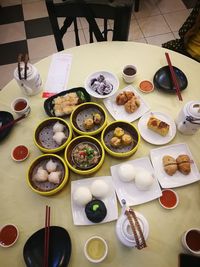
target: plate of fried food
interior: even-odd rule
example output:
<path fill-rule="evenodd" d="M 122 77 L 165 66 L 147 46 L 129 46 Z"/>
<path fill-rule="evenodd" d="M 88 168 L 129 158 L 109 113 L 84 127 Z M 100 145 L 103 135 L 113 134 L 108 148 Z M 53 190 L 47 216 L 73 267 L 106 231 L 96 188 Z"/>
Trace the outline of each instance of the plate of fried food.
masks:
<path fill-rule="evenodd" d="M 162 147 L 160 148 L 150 150 L 150 155 L 153 166 L 155 171 L 155 175 L 159 181 L 160 185 L 164 188 L 173 188 L 182 186 L 193 183 L 200 180 L 200 174 L 194 160 L 191 152 L 188 146 L 184 143 L 179 143 L 181 144 L 176 144 Z"/>
<path fill-rule="evenodd" d="M 108 98 L 104 100 L 104 105 L 105 105 L 107 109 L 115 120 L 125 120 L 129 122 L 133 122 L 139 118 L 144 114 L 149 111 L 150 108 L 139 93 L 130 85 L 119 91 L 119 90 L 111 97 Z"/>
<path fill-rule="evenodd" d="M 152 144 L 157 145 L 161 145 L 169 143 L 175 136 L 176 134 L 176 125 L 173 119 L 168 115 L 164 113 L 157 111 L 153 111 L 151 112 L 145 113 L 140 119 L 138 123 L 138 128 L 141 135 L 144 140 Z"/>

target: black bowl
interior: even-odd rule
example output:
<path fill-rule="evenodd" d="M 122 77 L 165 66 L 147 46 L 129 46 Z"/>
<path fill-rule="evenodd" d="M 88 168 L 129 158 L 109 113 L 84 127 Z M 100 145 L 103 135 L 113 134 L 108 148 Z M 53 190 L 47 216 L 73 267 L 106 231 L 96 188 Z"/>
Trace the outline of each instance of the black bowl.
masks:
<path fill-rule="evenodd" d="M 172 80 L 170 71 L 169 66 L 165 66 L 161 68 L 155 73 L 153 80 L 154 84 L 154 86 L 158 89 L 165 91 L 163 92 L 172 93 L 176 93 L 176 90 Z M 187 79 L 185 75 L 181 70 L 176 67 L 173 66 L 175 73 L 180 89 L 180 90 L 184 90 L 187 87 L 188 83 Z"/>
<path fill-rule="evenodd" d="M 67 267 L 68 264 L 70 259 L 71 253 L 71 241 L 70 237 L 68 233 L 64 228 L 56 226 L 51 226 L 50 228 L 49 241 L 49 262 L 48 267 Z M 26 242 L 24 246 L 23 253 L 24 259 L 27 267 L 39 267 L 43 266 L 44 256 L 44 244 L 45 228 L 42 228 L 33 234 Z"/>
<path fill-rule="evenodd" d="M 13 115 L 11 113 L 4 111 L 0 111 L 0 125 L 2 126 L 14 120 Z M 13 125 L 9 127 L 0 132 L 0 141 L 2 141 L 10 132 L 13 126 Z"/>
<path fill-rule="evenodd" d="M 52 96 L 48 98 L 44 101 L 44 108 L 46 113 L 49 117 L 53 117 L 56 116 L 54 112 L 54 99 L 60 96 L 63 96 L 69 93 L 76 93 L 79 99 L 79 104 L 86 102 L 90 102 L 91 98 L 89 94 L 87 92 L 83 87 L 76 87 L 78 88 L 73 88 L 69 90 L 63 91 L 62 92 Z M 58 116 L 56 117 L 65 117 L 70 115 L 69 113 L 68 115 Z"/>

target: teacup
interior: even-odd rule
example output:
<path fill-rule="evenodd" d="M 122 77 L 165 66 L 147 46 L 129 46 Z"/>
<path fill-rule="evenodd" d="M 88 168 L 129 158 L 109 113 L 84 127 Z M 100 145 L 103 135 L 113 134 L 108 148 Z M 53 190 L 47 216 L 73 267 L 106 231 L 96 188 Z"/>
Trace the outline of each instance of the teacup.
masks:
<path fill-rule="evenodd" d="M 189 228 L 182 236 L 182 244 L 185 249 L 190 253 L 197 256 L 200 256 L 200 228 Z"/>
<path fill-rule="evenodd" d="M 91 236 L 86 242 L 84 248 L 84 253 L 86 257 L 90 262 L 95 263 L 99 263 L 103 261 L 106 257 L 108 252 L 108 246 L 105 240 L 99 236 Z"/>
<path fill-rule="evenodd" d="M 137 68 L 133 65 L 127 65 L 123 68 L 122 75 L 123 78 L 126 83 L 132 83 L 134 81 L 136 73 L 137 73 Z"/>
<path fill-rule="evenodd" d="M 11 107 L 12 111 L 14 111 L 17 115 L 21 116 L 24 115 L 28 115 L 30 111 L 30 107 L 29 102 L 26 98 L 22 97 L 21 97 L 14 99 L 12 103 L 11 102 Z"/>

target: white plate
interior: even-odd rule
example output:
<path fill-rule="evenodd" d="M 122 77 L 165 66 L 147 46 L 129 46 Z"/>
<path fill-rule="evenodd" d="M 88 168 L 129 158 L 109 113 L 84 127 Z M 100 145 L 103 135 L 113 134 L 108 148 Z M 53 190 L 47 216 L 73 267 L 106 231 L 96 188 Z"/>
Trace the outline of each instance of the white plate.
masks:
<path fill-rule="evenodd" d="M 120 91 L 117 91 L 113 96 L 108 98 L 104 100 L 104 104 L 107 109 L 115 120 L 125 120 L 129 122 L 132 122 L 136 120 L 142 116 L 145 113 L 150 110 L 150 108 L 139 93 L 130 85 L 130 86 L 125 87 L 124 89 L 120 89 Z M 116 100 L 117 95 L 121 92 L 123 92 L 124 91 L 132 91 L 140 100 L 141 105 L 140 106 L 136 111 L 130 114 L 131 113 L 127 113 L 124 107 L 124 105 L 117 105 Z"/>
<path fill-rule="evenodd" d="M 119 84 L 119 80 L 116 75 L 110 72 L 106 71 L 97 71 L 88 76 L 85 82 L 85 88 L 88 93 L 92 96 L 96 98 L 106 98 L 112 95 L 118 90 Z M 100 75 L 103 75 L 107 81 L 108 81 L 113 85 L 113 89 L 110 94 L 105 95 L 101 95 L 96 92 L 90 87 L 90 83 L 91 79 L 96 78 Z"/>
<path fill-rule="evenodd" d="M 100 177 L 90 178 L 84 179 L 86 178 L 75 181 L 71 181 L 71 204 L 73 219 L 75 225 L 91 225 L 96 224 L 88 220 L 88 219 L 85 213 L 85 206 L 80 206 L 75 203 L 73 199 L 73 194 L 77 188 L 81 186 L 85 186 L 89 188 L 91 184 L 94 180 L 104 180 L 109 186 L 110 191 L 109 192 L 107 197 L 103 199 L 101 199 L 104 203 L 107 209 L 107 214 L 104 220 L 99 223 L 104 223 L 112 221 L 117 219 L 118 217 L 118 212 L 117 201 L 115 192 L 111 176 L 104 176 Z"/>
<path fill-rule="evenodd" d="M 111 172 L 114 185 L 120 204 L 122 199 L 125 199 L 128 206 L 136 205 L 148 202 L 155 199 L 160 197 L 162 194 L 159 184 L 156 178 L 155 177 L 154 182 L 150 189 L 144 191 L 137 188 L 134 181 L 126 182 L 121 181 L 119 175 L 119 168 L 120 164 L 111 167 Z M 125 162 L 128 163 L 132 164 L 135 168 L 142 168 L 150 172 L 154 177 L 154 171 L 149 158 L 147 157 L 143 157 L 145 158 L 141 158 L 134 160 L 129 161 Z"/>
<path fill-rule="evenodd" d="M 149 112 L 143 115 L 140 119 L 138 123 L 138 128 L 141 135 L 144 140 L 152 144 L 157 145 L 161 145 L 169 143 L 175 136 L 176 134 L 176 125 L 173 119 L 167 115 L 167 114 L 156 111 L 152 111 L 154 112 Z M 149 129 L 148 130 L 147 123 L 148 121 L 151 116 L 155 116 L 156 118 L 165 122 L 170 125 L 169 131 L 167 135 L 166 136 L 162 136 L 155 132 Z"/>
<path fill-rule="evenodd" d="M 155 174 L 162 188 L 173 188 L 183 186 L 197 181 L 200 180 L 200 174 L 197 167 L 195 163 L 192 155 L 188 147 L 185 143 L 181 143 L 183 144 L 178 144 L 161 147 L 162 148 L 153 149 L 150 151 L 150 155 L 151 159 L 155 172 Z M 185 175 L 178 171 L 172 176 L 170 176 L 165 172 L 163 167 L 162 160 L 163 156 L 168 155 L 172 156 L 176 159 L 180 154 L 187 154 L 193 162 L 192 164 L 191 162 L 191 172 L 187 175 Z"/>

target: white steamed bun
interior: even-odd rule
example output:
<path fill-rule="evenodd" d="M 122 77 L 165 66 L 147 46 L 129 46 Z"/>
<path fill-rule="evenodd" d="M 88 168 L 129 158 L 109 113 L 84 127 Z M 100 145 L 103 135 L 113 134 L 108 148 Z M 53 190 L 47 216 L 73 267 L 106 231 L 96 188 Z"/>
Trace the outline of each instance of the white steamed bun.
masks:
<path fill-rule="evenodd" d="M 92 195 L 97 198 L 102 198 L 106 197 L 106 196 L 108 193 L 109 189 L 108 185 L 105 181 L 101 180 L 97 180 L 93 181 L 90 188 L 91 190 Z"/>
<path fill-rule="evenodd" d="M 81 205 L 85 205 L 92 200 L 92 195 L 90 191 L 87 187 L 82 186 L 78 188 L 74 191 L 73 198 L 76 204 Z"/>
<path fill-rule="evenodd" d="M 136 187 L 140 190 L 146 190 L 150 189 L 150 188 L 152 185 L 154 181 L 154 179 L 151 173 L 143 169 L 138 169 L 138 170 L 135 177 L 135 183 Z"/>
<path fill-rule="evenodd" d="M 123 163 L 125 164 L 121 164 L 119 167 L 119 177 L 121 181 L 125 182 L 129 182 L 135 179 L 136 171 L 135 166 L 134 168 L 131 164 L 127 163 Z"/>

